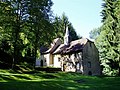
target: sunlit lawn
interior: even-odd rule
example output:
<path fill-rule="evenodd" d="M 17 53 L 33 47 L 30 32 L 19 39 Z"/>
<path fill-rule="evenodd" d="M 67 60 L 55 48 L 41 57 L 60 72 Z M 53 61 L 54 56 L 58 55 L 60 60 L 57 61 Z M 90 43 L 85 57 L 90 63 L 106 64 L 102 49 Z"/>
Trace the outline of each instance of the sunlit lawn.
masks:
<path fill-rule="evenodd" d="M 0 90 L 64 90 L 68 89 L 75 90 L 120 90 L 120 77 L 104 77 L 88 76 L 84 76 L 77 73 L 66 73 L 62 72 L 56 73 L 50 73 L 40 72 L 28 74 L 24 74 L 16 73 L 10 70 L 0 70 Z"/>

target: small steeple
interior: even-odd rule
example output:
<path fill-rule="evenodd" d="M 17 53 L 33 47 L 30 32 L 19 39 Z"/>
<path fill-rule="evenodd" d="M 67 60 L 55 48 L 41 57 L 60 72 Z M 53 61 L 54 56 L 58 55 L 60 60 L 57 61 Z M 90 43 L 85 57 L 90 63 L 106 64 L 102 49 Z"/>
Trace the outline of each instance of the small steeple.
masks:
<path fill-rule="evenodd" d="M 69 45 L 70 42 L 69 38 L 70 40 L 69 34 L 69 30 L 67 25 L 66 30 L 66 32 L 64 38 L 64 43 L 65 45 Z"/>

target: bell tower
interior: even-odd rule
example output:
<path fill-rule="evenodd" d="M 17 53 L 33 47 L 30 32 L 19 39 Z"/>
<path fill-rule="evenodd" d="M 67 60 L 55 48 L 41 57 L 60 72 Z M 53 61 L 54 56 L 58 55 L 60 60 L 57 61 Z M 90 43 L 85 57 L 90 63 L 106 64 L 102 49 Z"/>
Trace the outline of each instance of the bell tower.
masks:
<path fill-rule="evenodd" d="M 69 30 L 67 25 L 65 34 L 64 39 L 64 45 L 69 45 L 70 41 Z"/>

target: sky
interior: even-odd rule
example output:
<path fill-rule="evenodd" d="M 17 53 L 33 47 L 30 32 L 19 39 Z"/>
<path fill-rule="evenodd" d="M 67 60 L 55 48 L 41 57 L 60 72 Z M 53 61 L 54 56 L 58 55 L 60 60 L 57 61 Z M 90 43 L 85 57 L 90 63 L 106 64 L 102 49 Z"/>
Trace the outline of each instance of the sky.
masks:
<path fill-rule="evenodd" d="M 52 0 L 54 4 L 52 7 L 52 12 L 53 10 L 54 15 L 61 16 L 62 16 L 63 13 L 65 13 L 65 15 L 69 18 L 67 19 L 71 22 L 77 33 L 79 35 L 85 38 L 89 38 L 89 32 L 94 29 L 100 27 L 102 25 L 101 20 L 102 17 L 100 15 L 102 14 L 100 13 L 102 10 L 102 5 L 101 7 L 102 1 L 103 0 Z"/>

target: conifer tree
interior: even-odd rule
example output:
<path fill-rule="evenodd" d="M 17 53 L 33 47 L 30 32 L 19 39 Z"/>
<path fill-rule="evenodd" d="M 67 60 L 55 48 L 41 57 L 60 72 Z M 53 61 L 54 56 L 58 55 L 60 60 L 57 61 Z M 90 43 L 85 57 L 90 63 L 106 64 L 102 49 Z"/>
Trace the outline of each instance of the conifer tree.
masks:
<path fill-rule="evenodd" d="M 99 49 L 100 54 L 100 58 L 103 68 L 103 73 L 107 75 L 116 75 L 120 73 L 120 68 L 119 70 L 120 64 L 120 53 L 119 49 L 120 43 L 119 34 L 120 36 L 119 27 L 120 27 L 119 20 L 120 22 L 119 16 L 120 14 L 116 14 L 119 12 L 120 12 L 119 7 L 119 2 L 120 0 L 102 0 L 104 1 L 103 6 L 102 15 L 103 19 L 102 20 L 103 24 L 101 28 L 101 32 L 99 37 L 97 38 L 96 43 L 96 44 Z"/>

